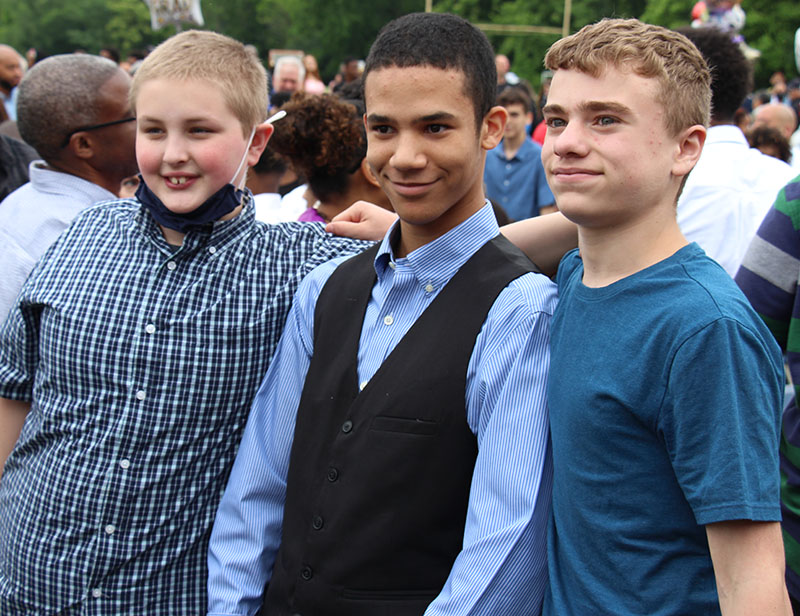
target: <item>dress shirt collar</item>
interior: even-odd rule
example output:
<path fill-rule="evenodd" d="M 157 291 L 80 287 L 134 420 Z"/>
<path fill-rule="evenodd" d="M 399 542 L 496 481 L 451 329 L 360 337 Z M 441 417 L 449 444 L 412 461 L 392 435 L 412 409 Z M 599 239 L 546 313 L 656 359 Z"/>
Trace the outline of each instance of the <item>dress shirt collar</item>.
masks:
<path fill-rule="evenodd" d="M 116 200 L 117 196 L 106 189 L 89 181 L 72 174 L 66 173 L 49 168 L 44 160 L 35 160 L 29 164 L 29 178 L 36 190 L 42 193 L 60 196 L 69 196 L 76 200 L 90 204 L 111 200 Z"/>
<path fill-rule="evenodd" d="M 245 192 L 243 207 L 239 214 L 232 219 L 217 221 L 196 230 L 191 230 L 185 235 L 183 243 L 176 252 L 166 241 L 160 227 L 148 210 L 141 205 L 137 217 L 137 221 L 142 231 L 161 251 L 170 256 L 181 254 L 191 254 L 202 248 L 208 249 L 213 247 L 215 252 L 237 243 L 253 230 L 255 223 L 255 209 L 252 194 L 248 188 Z"/>
<path fill-rule="evenodd" d="M 743 133 L 737 126 L 731 125 L 715 125 L 708 128 L 705 146 L 721 143 L 733 143 L 744 146 L 749 148 L 749 145 Z"/>
<path fill-rule="evenodd" d="M 418 281 L 423 285 L 430 283 L 437 289 L 445 285 L 476 251 L 488 241 L 498 235 L 499 229 L 492 206 L 487 202 L 482 208 L 466 220 L 435 240 L 413 251 L 399 261 L 410 267 Z M 395 232 L 399 232 L 399 220 L 391 226 L 380 246 L 374 262 L 378 280 L 382 281 L 386 274 L 386 270 L 395 260 L 391 246 L 391 240 Z"/>

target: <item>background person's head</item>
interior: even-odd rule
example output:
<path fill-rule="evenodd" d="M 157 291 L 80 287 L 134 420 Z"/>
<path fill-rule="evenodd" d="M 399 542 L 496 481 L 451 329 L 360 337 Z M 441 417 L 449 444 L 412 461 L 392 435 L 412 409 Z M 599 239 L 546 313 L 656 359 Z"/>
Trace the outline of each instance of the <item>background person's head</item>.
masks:
<path fill-rule="evenodd" d="M 314 95 L 297 93 L 281 108 L 287 112 L 287 116 L 277 124 L 270 145 L 274 150 L 291 161 L 293 167 L 305 176 L 312 191 L 321 204 L 318 211 L 327 221 L 357 200 L 367 200 L 388 208 L 388 199 L 369 169 L 365 159 L 367 151 L 367 143 L 363 120 L 363 104 L 358 100 L 347 101 L 330 94 Z"/>
<path fill-rule="evenodd" d="M 68 54 L 53 56 L 39 62 L 29 70 L 20 84 L 17 104 L 18 126 L 22 138 L 33 147 L 47 163 L 58 169 L 86 179 L 117 193 L 122 179 L 136 173 L 134 146 L 135 128 L 128 100 L 130 77 L 111 60 L 87 54 Z"/>
<path fill-rule="evenodd" d="M 572 69 L 597 77 L 602 75 L 607 67 L 613 67 L 622 72 L 629 71 L 642 77 L 655 79 L 658 85 L 656 98 L 664 110 L 666 131 L 672 136 L 693 125 L 708 126 L 710 113 L 710 75 L 703 57 L 687 38 L 680 34 L 661 27 L 649 25 L 634 19 L 605 19 L 581 29 L 578 33 L 560 40 L 552 45 L 545 56 L 545 67 L 551 70 Z"/>
<path fill-rule="evenodd" d="M 527 124 L 532 121 L 532 102 L 528 94 L 522 87 L 516 86 L 511 86 L 503 90 L 497 97 L 497 104 L 505 108 L 508 113 L 508 119 L 506 123 L 504 135 L 506 139 L 516 141 L 527 136 L 526 130 Z"/>
<path fill-rule="evenodd" d="M 754 128 L 765 126 L 776 130 L 787 140 L 789 140 L 797 127 L 797 119 L 794 110 L 787 105 L 780 103 L 770 103 L 760 106 L 754 110 L 754 118 L 752 126 Z"/>
<path fill-rule="evenodd" d="M 463 73 L 465 93 L 473 103 L 476 130 L 480 127 L 483 119 L 495 103 L 497 87 L 497 76 L 493 50 L 486 36 L 464 19 L 448 14 L 426 13 L 413 13 L 399 18 L 384 26 L 369 53 L 362 80 L 366 83 L 371 73 L 383 68 L 397 67 L 401 68 L 425 66 L 446 70 L 454 69 Z"/>
<path fill-rule="evenodd" d="M 778 159 L 788 163 L 792 157 L 790 144 L 786 137 L 777 129 L 766 125 L 754 126 L 754 127 L 747 131 L 746 136 L 750 147 L 758 149 L 761 153 Z"/>
<path fill-rule="evenodd" d="M 712 90 L 711 125 L 733 124 L 735 114 L 751 90 L 752 78 L 752 68 L 737 43 L 732 40 L 730 34 L 715 28 L 686 28 L 677 30 L 692 42 L 704 57 L 712 75 L 711 92 Z"/>
<path fill-rule="evenodd" d="M 254 127 L 266 120 L 269 103 L 266 71 L 252 49 L 229 37 L 213 32 L 190 30 L 171 37 L 155 48 L 142 63 L 134 77 L 131 88 L 131 106 L 135 113 L 137 97 L 143 83 L 157 79 L 175 81 L 199 80 L 206 82 L 222 94 L 230 110 L 239 120 L 244 135 L 248 136 Z"/>
<path fill-rule="evenodd" d="M 12 89 L 18 85 L 23 75 L 22 58 L 16 50 L 8 45 L 0 44 L 0 91 L 8 94 Z"/>
<path fill-rule="evenodd" d="M 302 89 L 305 78 L 306 71 L 302 59 L 296 56 L 286 55 L 278 58 L 275 63 L 272 82 L 274 91 L 287 92 L 294 92 Z"/>

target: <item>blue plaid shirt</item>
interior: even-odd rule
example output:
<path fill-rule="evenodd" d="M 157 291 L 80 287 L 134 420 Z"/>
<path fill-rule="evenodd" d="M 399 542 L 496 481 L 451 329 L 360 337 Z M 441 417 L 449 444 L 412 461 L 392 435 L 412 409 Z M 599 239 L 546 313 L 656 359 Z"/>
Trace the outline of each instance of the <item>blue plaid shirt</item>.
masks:
<path fill-rule="evenodd" d="M 360 251 L 366 244 L 327 235 L 318 224 L 298 223 L 269 226 L 255 222 L 251 201 L 238 217 L 201 232 L 190 232 L 178 251 L 167 244 L 153 218 L 135 201 L 115 201 L 90 208 L 60 237 L 34 269 L 0 333 L 0 397 L 33 401 L 20 437 L 7 462 L 0 484 L 0 614 L 198 614 L 206 612 L 207 546 L 212 523 L 235 456 L 254 395 L 268 367 L 298 283 L 315 266 L 338 255 Z"/>

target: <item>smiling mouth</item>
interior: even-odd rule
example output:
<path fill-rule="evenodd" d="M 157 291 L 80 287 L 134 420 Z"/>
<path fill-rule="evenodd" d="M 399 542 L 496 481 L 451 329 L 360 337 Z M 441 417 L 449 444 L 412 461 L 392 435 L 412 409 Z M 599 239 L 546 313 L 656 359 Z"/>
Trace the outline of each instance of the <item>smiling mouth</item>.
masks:
<path fill-rule="evenodd" d="M 436 180 L 429 182 L 403 182 L 391 181 L 392 186 L 397 193 L 404 196 L 415 196 L 426 192 L 432 185 L 436 183 Z"/>
<path fill-rule="evenodd" d="M 167 180 L 170 184 L 175 185 L 181 185 L 186 183 L 188 178 L 184 177 L 168 177 Z"/>

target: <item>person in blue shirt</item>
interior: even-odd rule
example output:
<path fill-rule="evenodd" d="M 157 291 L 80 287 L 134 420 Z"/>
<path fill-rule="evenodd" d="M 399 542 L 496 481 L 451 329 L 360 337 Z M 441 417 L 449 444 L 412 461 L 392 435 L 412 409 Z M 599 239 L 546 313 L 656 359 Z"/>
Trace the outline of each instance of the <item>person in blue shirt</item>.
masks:
<path fill-rule="evenodd" d="M 531 121 L 531 99 L 522 87 L 515 86 L 504 89 L 497 97 L 497 104 L 505 108 L 508 114 L 508 119 L 501 143 L 487 153 L 484 177 L 487 197 L 502 207 L 511 219 L 517 221 L 537 216 L 555 210 L 554 197 L 547 183 L 541 160 L 541 147 L 529 138 L 526 131 L 526 124 Z"/>
<path fill-rule="evenodd" d="M 553 321 L 551 378 L 548 388 L 554 461 L 553 521 L 548 538 L 549 590 L 544 601 L 544 615 L 789 614 L 780 526 L 778 450 L 783 381 L 780 352 L 768 330 L 726 272 L 680 232 L 675 205 L 685 179 L 701 155 L 710 113 L 710 73 L 700 51 L 684 35 L 634 20 L 603 20 L 553 44 L 544 61 L 554 75 L 544 115 L 547 126 L 542 159 L 561 214 L 577 225 L 578 249 L 565 254 L 558 268 L 559 307 Z"/>
<path fill-rule="evenodd" d="M 482 189 L 484 156 L 502 137 L 507 111 L 495 105 L 494 53 L 484 34 L 454 15 L 423 13 L 403 16 L 382 29 L 367 58 L 364 81 L 369 164 L 400 218 L 380 244 L 357 258 L 325 264 L 313 271 L 299 289 L 274 361 L 258 393 L 211 535 L 209 558 L 209 614 L 234 614 L 397 615 L 535 614 L 540 610 L 546 578 L 545 536 L 550 507 L 551 477 L 546 386 L 550 318 L 556 303 L 555 286 L 502 238 Z"/>

